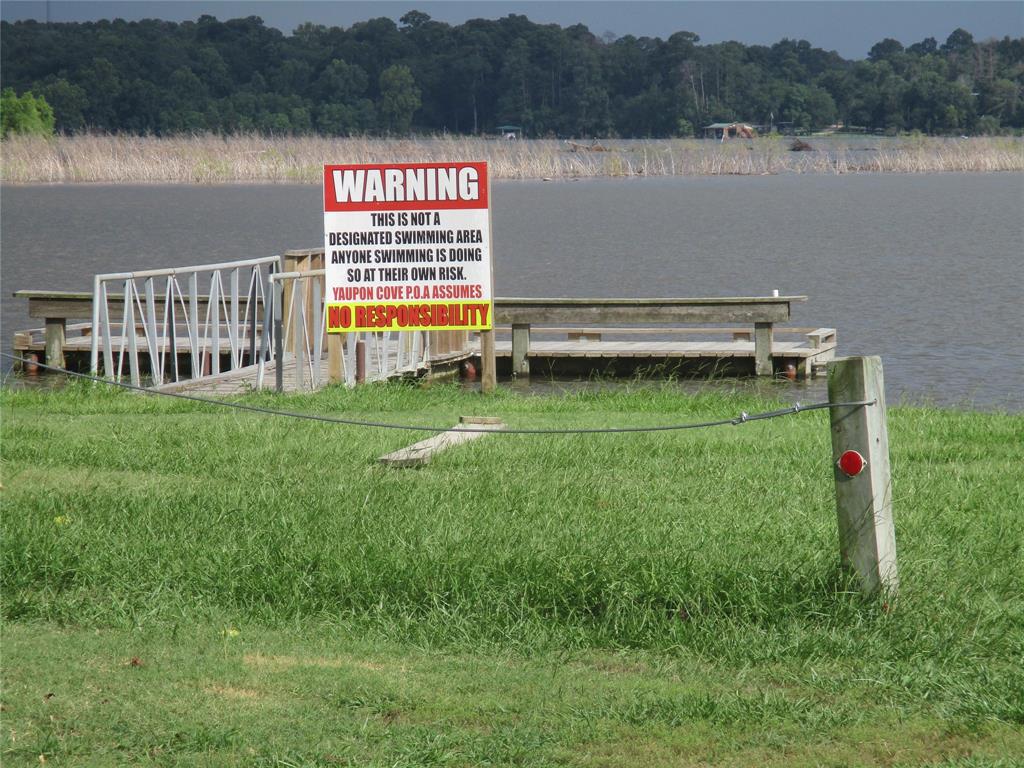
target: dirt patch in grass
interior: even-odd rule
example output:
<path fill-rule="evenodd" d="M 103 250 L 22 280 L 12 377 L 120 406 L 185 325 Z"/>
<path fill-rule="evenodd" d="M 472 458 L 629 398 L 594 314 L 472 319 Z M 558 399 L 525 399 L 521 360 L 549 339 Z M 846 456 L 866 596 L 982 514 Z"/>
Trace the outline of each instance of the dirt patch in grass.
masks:
<path fill-rule="evenodd" d="M 209 694 L 234 700 L 247 701 L 254 701 L 265 698 L 263 693 L 254 689 L 221 684 L 209 684 L 202 689 Z"/>
<path fill-rule="evenodd" d="M 246 654 L 243 658 L 244 663 L 249 666 L 265 669 L 284 670 L 302 667 L 361 669 L 369 671 L 380 672 L 394 671 L 385 665 L 360 659 L 348 657 L 303 657 L 287 655 L 266 655 L 258 654 Z"/>

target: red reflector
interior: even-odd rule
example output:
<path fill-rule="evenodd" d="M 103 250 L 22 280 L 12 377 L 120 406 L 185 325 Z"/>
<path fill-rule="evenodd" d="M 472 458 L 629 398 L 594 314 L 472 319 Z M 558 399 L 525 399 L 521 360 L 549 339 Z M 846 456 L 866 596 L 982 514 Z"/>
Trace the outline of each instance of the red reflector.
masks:
<path fill-rule="evenodd" d="M 866 460 L 857 450 L 846 450 L 840 457 L 837 463 L 840 470 L 846 475 L 850 477 L 854 477 L 860 474 L 866 465 Z"/>

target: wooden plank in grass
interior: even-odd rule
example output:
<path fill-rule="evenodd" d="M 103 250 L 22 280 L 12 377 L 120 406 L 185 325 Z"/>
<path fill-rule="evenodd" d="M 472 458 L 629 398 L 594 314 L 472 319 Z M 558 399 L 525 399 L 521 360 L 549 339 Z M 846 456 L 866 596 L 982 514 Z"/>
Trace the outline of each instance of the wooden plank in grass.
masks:
<path fill-rule="evenodd" d="M 499 431 L 506 427 L 499 417 L 476 417 L 462 416 L 459 423 L 450 430 L 433 436 L 405 448 L 380 457 L 379 461 L 386 466 L 397 468 L 418 467 L 427 465 L 434 455 L 444 450 L 485 436 L 487 432 L 477 431 L 465 431 L 465 429 Z"/>

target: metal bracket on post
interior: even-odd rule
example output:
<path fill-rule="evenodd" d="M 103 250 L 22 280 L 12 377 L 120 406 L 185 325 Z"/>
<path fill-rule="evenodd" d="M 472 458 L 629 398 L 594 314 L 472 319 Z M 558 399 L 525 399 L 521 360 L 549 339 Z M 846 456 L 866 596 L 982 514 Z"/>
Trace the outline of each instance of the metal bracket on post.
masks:
<path fill-rule="evenodd" d="M 865 594 L 885 593 L 894 594 L 898 588 L 898 582 L 884 386 L 881 359 L 873 356 L 838 358 L 828 365 L 828 390 L 830 403 L 874 401 L 872 405 L 838 406 L 830 409 L 831 433 L 841 558 L 843 565 L 856 575 Z"/>

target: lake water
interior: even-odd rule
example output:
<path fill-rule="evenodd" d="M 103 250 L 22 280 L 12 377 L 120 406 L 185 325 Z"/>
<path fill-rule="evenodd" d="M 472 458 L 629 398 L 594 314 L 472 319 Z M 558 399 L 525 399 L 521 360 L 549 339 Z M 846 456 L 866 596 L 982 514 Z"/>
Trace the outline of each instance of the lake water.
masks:
<path fill-rule="evenodd" d="M 794 308 L 793 325 L 837 327 L 841 354 L 877 354 L 883 357 L 889 399 L 1024 411 L 1024 174 L 974 174 L 722 177 L 496 183 L 492 194 L 497 296 L 690 296 L 802 294 L 810 298 Z M 323 241 L 320 189 L 312 186 L 260 185 L 206 187 L 80 185 L 4 187 L 0 207 L 3 347 L 7 349 L 14 330 L 41 324 L 28 319 L 24 302 L 9 297 L 15 289 L 90 290 L 93 273 L 196 264 L 275 254 L 289 248 L 315 247 Z"/>

